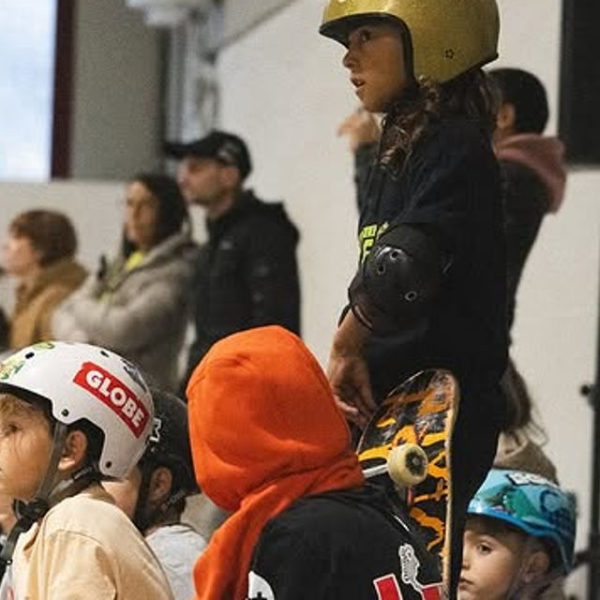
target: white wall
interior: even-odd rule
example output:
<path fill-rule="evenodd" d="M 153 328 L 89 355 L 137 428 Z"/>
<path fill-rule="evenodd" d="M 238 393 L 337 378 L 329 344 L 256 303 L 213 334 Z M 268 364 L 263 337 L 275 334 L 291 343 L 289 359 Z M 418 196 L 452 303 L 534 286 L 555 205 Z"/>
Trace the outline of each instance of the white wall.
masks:
<path fill-rule="evenodd" d="M 592 433 L 592 410 L 579 392 L 581 385 L 592 382 L 595 375 L 595 358 L 598 310 L 598 273 L 600 206 L 598 200 L 600 185 L 600 171 L 571 173 L 564 206 L 557 215 L 547 217 L 526 268 L 518 299 L 514 356 L 537 403 L 541 420 L 549 439 L 547 453 L 555 461 L 562 484 L 578 493 L 579 514 L 577 548 L 586 548 L 588 531 Z M 584 589 L 585 570 L 581 569 L 570 578 L 573 591 Z"/>
<path fill-rule="evenodd" d="M 343 49 L 316 34 L 321 12 L 321 3 L 317 0 L 300 0 L 284 9 L 270 21 L 233 46 L 226 48 L 219 61 L 222 92 L 222 125 L 241 134 L 249 143 L 256 166 L 249 182 L 258 194 L 270 199 L 282 198 L 302 233 L 300 256 L 302 271 L 304 337 L 321 360 L 325 360 L 338 313 L 344 301 L 346 284 L 355 266 L 356 252 L 355 236 L 356 214 L 351 176 L 351 158 L 344 141 L 335 137 L 337 123 L 356 106 L 340 64 Z"/>
<path fill-rule="evenodd" d="M 223 19 L 224 23 L 223 40 L 231 40 L 235 38 L 243 32 L 250 29 L 283 6 L 295 1 L 293 0 L 261 0 L 260 2 L 250 3 L 246 0 L 226 0 L 224 3 L 224 12 Z"/>
<path fill-rule="evenodd" d="M 324 365 L 337 316 L 355 263 L 355 212 L 351 162 L 345 141 L 335 137 L 336 126 L 356 104 L 341 62 L 343 48 L 317 35 L 323 0 L 298 0 L 222 53 L 219 64 L 223 102 L 221 125 L 248 138 L 256 166 L 251 183 L 266 198 L 283 198 L 303 233 L 300 257 L 302 270 L 304 338 Z M 556 462 L 563 484 L 578 493 L 580 508 L 578 547 L 587 544 L 591 411 L 578 392 L 580 384 L 593 379 L 598 297 L 598 240 L 600 172 L 572 172 L 570 176 L 564 207 L 558 215 L 547 218 L 524 275 L 518 302 L 514 355 L 530 386 L 549 437 L 548 452 Z M 552 111 L 549 132 L 556 131 L 561 0 L 499 0 L 502 22 L 499 66 L 520 66 L 536 72 L 547 86 Z M 570 590 L 582 595 L 585 571 L 581 569 L 569 579 Z"/>

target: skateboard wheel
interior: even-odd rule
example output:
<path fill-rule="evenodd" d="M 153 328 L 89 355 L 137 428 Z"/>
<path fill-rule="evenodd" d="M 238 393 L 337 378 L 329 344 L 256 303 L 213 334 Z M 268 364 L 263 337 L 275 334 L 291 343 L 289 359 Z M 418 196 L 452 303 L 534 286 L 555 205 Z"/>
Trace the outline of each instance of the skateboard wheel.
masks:
<path fill-rule="evenodd" d="M 398 486 L 413 486 L 419 484 L 426 478 L 428 461 L 427 456 L 422 448 L 416 444 L 408 443 L 394 447 L 389 454 L 387 461 L 387 469 L 390 477 Z"/>

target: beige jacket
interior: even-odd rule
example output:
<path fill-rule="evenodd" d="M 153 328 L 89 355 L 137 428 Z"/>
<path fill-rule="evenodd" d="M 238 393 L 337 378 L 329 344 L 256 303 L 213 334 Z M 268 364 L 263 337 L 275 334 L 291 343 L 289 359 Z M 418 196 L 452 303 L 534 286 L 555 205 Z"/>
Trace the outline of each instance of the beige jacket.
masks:
<path fill-rule="evenodd" d="M 18 349 L 37 342 L 49 340 L 54 338 L 51 326 L 51 321 L 54 311 L 58 305 L 81 285 L 87 276 L 85 269 L 78 263 L 70 259 L 61 259 L 44 268 L 35 279 L 27 284 L 21 284 L 17 289 L 15 307 L 11 318 L 10 349 Z"/>
<path fill-rule="evenodd" d="M 60 502 L 18 539 L 11 567 L 11 580 L 16 600 L 172 600 L 172 596 L 165 576 L 155 557 L 133 524 L 99 485 L 95 484 L 78 494 Z"/>
<path fill-rule="evenodd" d="M 553 463 L 544 452 L 541 446 L 530 439 L 526 432 L 518 430 L 510 433 L 501 433 L 493 466 L 498 468 L 519 470 L 534 473 L 540 475 L 558 484 L 556 468 Z"/>

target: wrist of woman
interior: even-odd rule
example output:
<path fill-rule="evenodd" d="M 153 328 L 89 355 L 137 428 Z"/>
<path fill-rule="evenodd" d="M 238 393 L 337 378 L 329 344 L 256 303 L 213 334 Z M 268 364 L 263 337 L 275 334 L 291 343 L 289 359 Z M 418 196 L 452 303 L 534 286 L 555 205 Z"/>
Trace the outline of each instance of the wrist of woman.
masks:
<path fill-rule="evenodd" d="M 366 343 L 370 336 L 370 330 L 361 323 L 356 317 L 350 309 L 340 324 L 334 337 L 332 350 L 335 354 L 342 355 L 360 355 Z"/>

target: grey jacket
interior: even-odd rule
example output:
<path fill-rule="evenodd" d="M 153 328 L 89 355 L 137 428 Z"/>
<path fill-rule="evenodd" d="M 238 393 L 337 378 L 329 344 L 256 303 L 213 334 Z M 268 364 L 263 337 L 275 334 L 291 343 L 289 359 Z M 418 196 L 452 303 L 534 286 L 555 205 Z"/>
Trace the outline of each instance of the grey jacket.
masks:
<path fill-rule="evenodd" d="M 173 391 L 177 389 L 179 356 L 183 346 L 190 308 L 191 286 L 197 254 L 197 248 L 187 233 L 179 233 L 168 238 L 149 252 L 138 266 L 128 271 L 124 270 L 125 259 L 119 256 L 109 268 L 111 277 L 91 275 L 81 288 L 64 302 L 54 314 L 52 326 L 56 339 L 92 343 L 115 351 L 138 365 L 152 384 Z"/>

